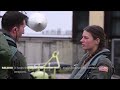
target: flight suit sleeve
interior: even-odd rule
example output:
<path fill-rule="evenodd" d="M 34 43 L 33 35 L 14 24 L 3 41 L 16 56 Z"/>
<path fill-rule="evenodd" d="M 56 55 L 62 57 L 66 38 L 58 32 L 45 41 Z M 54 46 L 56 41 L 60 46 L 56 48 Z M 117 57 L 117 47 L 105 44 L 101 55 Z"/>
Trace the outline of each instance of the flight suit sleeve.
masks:
<path fill-rule="evenodd" d="M 91 79 L 111 79 L 111 77 L 113 73 L 113 66 L 111 62 L 108 58 L 103 58 L 99 60 L 96 66 L 92 69 L 91 70 L 89 73 L 89 74 L 88 78 Z"/>
<path fill-rule="evenodd" d="M 12 64 L 14 68 L 13 73 L 13 78 L 16 79 L 31 79 L 30 73 L 28 72 L 27 68 L 27 64 L 25 58 L 22 54 L 22 53 L 18 51 L 15 55 L 12 62 L 14 64 Z"/>

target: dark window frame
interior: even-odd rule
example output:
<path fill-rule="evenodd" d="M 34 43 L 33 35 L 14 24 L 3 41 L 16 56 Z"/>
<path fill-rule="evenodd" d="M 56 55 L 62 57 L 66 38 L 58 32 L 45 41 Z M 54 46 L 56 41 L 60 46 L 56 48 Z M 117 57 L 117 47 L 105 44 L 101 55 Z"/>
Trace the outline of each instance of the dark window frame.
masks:
<path fill-rule="evenodd" d="M 83 28 L 89 25 L 89 11 L 73 11 L 73 21 L 72 34 L 72 42 L 76 44 L 80 44 L 80 40 L 82 37 Z M 79 20 L 82 19 L 81 21 Z M 83 17 L 83 15 L 84 15 L 84 16 Z M 85 20 L 87 21 L 84 21 Z"/>
<path fill-rule="evenodd" d="M 113 33 L 112 29 L 113 21 L 115 20 L 119 20 L 120 22 L 120 17 L 115 17 L 111 16 L 114 15 L 112 13 L 114 12 L 110 11 L 105 11 L 104 19 L 105 17 L 104 21 L 105 19 L 104 24 L 104 26 L 105 32 L 107 36 L 108 39 L 116 38 L 120 38 L 120 35 L 113 35 L 113 34 L 112 31 Z"/>
<path fill-rule="evenodd" d="M 119 60 L 120 56 L 119 58 L 119 52 L 120 54 L 118 47 L 119 45 L 114 41 L 120 41 L 120 35 L 116 33 L 116 35 L 113 35 L 113 31 L 114 31 L 113 27 L 113 23 L 116 24 L 118 24 L 118 19 L 120 23 L 120 15 L 119 13 L 117 17 L 117 14 L 116 17 L 113 17 L 113 13 L 116 13 L 113 11 L 105 11 L 104 20 L 104 29 L 107 36 L 108 45 L 110 50 L 111 50 L 111 56 L 112 54 L 111 59 L 115 68 L 115 73 L 113 74 L 120 75 L 120 71 L 119 64 L 120 66 Z M 120 28 L 119 26 L 118 28 Z M 120 11 L 119 12 L 120 14 Z"/>

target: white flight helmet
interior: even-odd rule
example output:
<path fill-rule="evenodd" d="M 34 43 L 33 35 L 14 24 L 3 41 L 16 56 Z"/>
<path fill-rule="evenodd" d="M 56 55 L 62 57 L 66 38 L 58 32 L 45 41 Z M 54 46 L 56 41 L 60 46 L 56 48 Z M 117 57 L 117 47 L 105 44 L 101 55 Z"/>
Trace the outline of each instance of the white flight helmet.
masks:
<path fill-rule="evenodd" d="M 45 29 L 47 25 L 47 20 L 45 16 L 46 15 L 41 14 L 43 13 L 37 12 L 35 12 L 31 14 L 28 18 L 27 26 L 33 30 L 37 32 L 39 32 Z"/>

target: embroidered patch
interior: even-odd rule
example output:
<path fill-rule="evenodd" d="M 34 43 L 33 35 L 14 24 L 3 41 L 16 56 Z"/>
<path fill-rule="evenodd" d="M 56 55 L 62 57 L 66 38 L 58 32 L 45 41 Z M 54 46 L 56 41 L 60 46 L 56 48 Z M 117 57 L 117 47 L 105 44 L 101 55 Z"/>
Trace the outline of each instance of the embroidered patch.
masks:
<path fill-rule="evenodd" d="M 100 66 L 98 67 L 99 71 L 106 72 L 108 72 L 108 67 L 106 66 Z"/>

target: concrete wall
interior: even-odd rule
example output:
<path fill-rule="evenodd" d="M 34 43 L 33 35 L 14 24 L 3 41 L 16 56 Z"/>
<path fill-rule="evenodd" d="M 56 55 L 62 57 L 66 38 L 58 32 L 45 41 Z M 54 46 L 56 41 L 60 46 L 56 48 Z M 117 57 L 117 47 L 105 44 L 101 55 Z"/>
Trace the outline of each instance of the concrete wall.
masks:
<path fill-rule="evenodd" d="M 68 64 L 73 64 L 77 62 L 78 62 L 78 61 L 82 56 L 84 53 L 84 52 L 81 47 L 80 45 L 73 44 L 71 41 L 71 39 L 63 38 L 59 39 L 61 38 L 43 38 L 37 37 L 39 38 L 32 38 L 29 37 L 25 38 L 21 38 L 20 42 L 18 44 L 18 48 L 25 56 L 27 60 L 27 63 L 30 64 L 36 64 L 43 63 L 49 60 L 52 55 L 53 52 L 55 51 L 59 51 L 59 58 L 60 62 Z"/>

